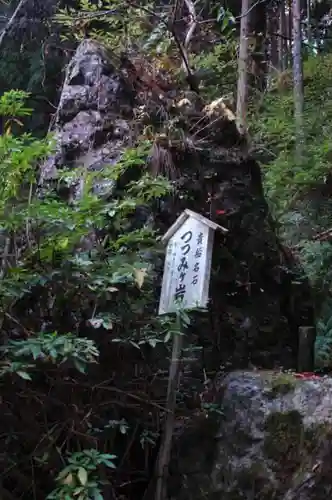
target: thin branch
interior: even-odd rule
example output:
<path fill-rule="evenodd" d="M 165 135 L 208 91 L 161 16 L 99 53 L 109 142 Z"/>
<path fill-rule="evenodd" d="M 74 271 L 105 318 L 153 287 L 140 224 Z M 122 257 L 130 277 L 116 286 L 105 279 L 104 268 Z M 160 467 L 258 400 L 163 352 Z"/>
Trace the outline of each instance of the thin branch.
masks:
<path fill-rule="evenodd" d="M 247 16 L 255 7 L 262 3 L 269 2 L 270 4 L 271 0 L 257 0 L 250 8 L 240 15 L 234 18 L 237 20 L 243 19 L 242 18 Z"/>
<path fill-rule="evenodd" d="M 196 12 L 194 4 L 191 0 L 184 0 L 189 12 L 190 18 L 189 26 L 185 39 L 184 46 L 184 50 L 186 57 L 187 62 L 189 67 L 189 62 L 188 49 L 195 30 L 197 25 L 197 19 Z"/>
<path fill-rule="evenodd" d="M 288 41 L 292 41 L 294 39 L 292 38 L 287 36 L 280 33 L 276 32 L 267 31 L 267 34 L 271 36 L 271 35 L 276 37 L 281 38 Z M 310 47 L 311 45 L 309 43 L 302 41 L 302 44 Z"/>
<path fill-rule="evenodd" d="M 14 12 L 7 24 L 3 30 L 0 35 L 0 46 L 1 46 L 5 37 L 10 30 L 14 23 L 18 14 L 23 6 L 28 3 L 29 0 L 20 0 L 20 1 L 15 10 L 14 11 Z"/>

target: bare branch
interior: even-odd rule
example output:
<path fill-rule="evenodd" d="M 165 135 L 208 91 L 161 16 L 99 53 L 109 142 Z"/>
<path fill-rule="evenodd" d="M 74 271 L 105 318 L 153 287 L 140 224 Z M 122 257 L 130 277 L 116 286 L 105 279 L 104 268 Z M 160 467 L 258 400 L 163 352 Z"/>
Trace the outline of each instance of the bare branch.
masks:
<path fill-rule="evenodd" d="M 190 17 L 189 27 L 185 38 L 184 47 L 184 51 L 188 65 L 189 67 L 189 61 L 188 50 L 190 42 L 192 38 L 197 25 L 197 19 L 196 12 L 194 4 L 192 0 L 185 0 L 185 3 L 188 9 Z"/>
<path fill-rule="evenodd" d="M 18 14 L 24 5 L 28 3 L 29 0 L 20 0 L 20 1 L 10 19 L 7 24 L 3 30 L 0 35 L 0 46 L 1 46 L 5 37 L 10 30 L 14 23 Z"/>

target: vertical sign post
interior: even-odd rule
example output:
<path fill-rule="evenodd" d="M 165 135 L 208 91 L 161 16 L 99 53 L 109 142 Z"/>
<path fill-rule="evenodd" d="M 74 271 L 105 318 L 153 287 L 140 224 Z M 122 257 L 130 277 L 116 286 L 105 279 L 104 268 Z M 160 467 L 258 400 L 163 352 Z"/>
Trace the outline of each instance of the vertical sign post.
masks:
<path fill-rule="evenodd" d="M 183 309 L 189 309 L 197 307 L 205 308 L 208 301 L 212 254 L 213 248 L 214 232 L 217 228 L 226 234 L 227 229 L 192 211 L 185 210 L 164 236 L 162 241 L 167 245 L 161 294 L 159 306 L 159 315 L 176 311 L 179 303 Z"/>
<path fill-rule="evenodd" d="M 159 315 L 177 311 L 178 305 L 186 310 L 196 307 L 206 307 L 208 299 L 214 232 L 217 228 L 227 233 L 227 230 L 196 213 L 186 209 L 163 237 L 163 241 L 167 246 L 161 295 L 159 306 Z M 168 385 L 166 409 L 167 409 L 165 428 L 164 434 L 157 463 L 157 471 L 156 500 L 165 500 L 165 483 L 167 476 L 167 466 L 169 461 L 174 424 L 174 413 L 176 402 L 176 390 L 182 341 L 181 335 L 175 335 L 173 339 L 173 346 Z"/>

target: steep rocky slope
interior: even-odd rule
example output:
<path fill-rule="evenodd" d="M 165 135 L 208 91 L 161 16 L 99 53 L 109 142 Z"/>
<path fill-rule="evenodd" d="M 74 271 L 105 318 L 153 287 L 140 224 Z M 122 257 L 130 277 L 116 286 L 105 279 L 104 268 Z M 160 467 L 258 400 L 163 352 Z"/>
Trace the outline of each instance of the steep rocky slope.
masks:
<path fill-rule="evenodd" d="M 216 371 L 222 365 L 228 367 L 246 367 L 248 363 L 267 368 L 279 365 L 290 368 L 296 366 L 298 347 L 298 327 L 313 325 L 313 311 L 309 288 L 304 280 L 300 284 L 295 279 L 297 271 L 292 258 L 281 246 L 272 226 L 262 188 L 259 165 L 248 155 L 245 140 L 237 131 L 233 115 L 221 99 L 211 103 L 204 103 L 195 93 L 177 91 L 173 88 L 166 90 L 162 75 L 143 74 L 129 60 L 115 61 L 109 51 L 87 39 L 78 48 L 68 68 L 56 117 L 55 129 L 57 146 L 55 155 L 46 162 L 41 171 L 42 185 L 57 177 L 57 168 L 83 166 L 90 170 L 98 171 L 106 164 L 114 164 L 120 160 L 126 149 L 152 137 L 153 144 L 146 168 L 156 173 L 163 173 L 172 179 L 177 188 L 176 199 L 163 200 L 153 215 L 155 224 L 165 231 L 184 208 L 191 208 L 230 229 L 227 237 L 218 236 L 215 242 L 211 287 L 210 319 L 198 318 L 191 332 L 193 340 L 204 347 L 203 364 L 208 371 Z M 96 190 L 105 196 L 111 196 L 116 186 L 106 180 L 96 184 Z M 76 183 L 71 190 L 71 196 L 78 196 L 83 185 Z"/>

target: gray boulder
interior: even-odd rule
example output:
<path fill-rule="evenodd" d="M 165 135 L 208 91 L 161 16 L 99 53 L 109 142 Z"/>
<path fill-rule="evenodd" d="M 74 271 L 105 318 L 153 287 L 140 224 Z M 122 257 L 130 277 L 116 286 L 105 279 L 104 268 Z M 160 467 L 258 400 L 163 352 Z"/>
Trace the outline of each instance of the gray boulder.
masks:
<path fill-rule="evenodd" d="M 239 372 L 231 373 L 217 383 L 215 387 L 204 395 L 206 411 L 201 411 L 185 425 L 179 427 L 171 470 L 172 474 L 169 483 L 170 491 L 177 500 L 211 499 L 216 500 L 320 500 L 331 497 L 332 491 L 332 379 L 315 377 L 301 380 L 289 373 L 267 371 Z"/>

